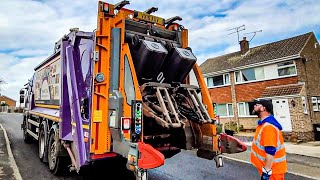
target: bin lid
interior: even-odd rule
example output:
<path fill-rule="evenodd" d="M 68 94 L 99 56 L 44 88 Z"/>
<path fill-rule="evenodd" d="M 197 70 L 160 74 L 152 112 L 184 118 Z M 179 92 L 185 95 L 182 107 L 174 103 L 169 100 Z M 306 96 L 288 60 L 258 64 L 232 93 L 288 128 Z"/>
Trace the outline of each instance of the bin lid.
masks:
<path fill-rule="evenodd" d="M 178 48 L 177 47 L 175 48 L 176 50 L 182 58 L 186 59 L 190 59 L 191 60 L 196 61 L 197 59 L 192 52 L 193 51 L 188 50 L 190 49 Z"/>
<path fill-rule="evenodd" d="M 163 53 L 167 54 L 168 52 L 161 43 L 155 42 L 144 40 L 142 40 L 142 44 L 143 42 L 150 51 L 155 51 L 159 53 Z"/>

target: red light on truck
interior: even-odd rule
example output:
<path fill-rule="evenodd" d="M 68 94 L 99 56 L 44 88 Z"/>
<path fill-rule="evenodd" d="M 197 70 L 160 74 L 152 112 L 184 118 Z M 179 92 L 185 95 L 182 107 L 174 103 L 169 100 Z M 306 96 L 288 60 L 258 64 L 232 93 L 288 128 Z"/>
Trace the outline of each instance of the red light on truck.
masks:
<path fill-rule="evenodd" d="M 123 117 L 121 118 L 122 120 L 122 130 L 126 131 L 124 130 L 130 130 L 131 124 L 131 118 L 127 117 Z"/>
<path fill-rule="evenodd" d="M 109 12 L 109 4 L 105 3 L 103 5 L 103 11 L 107 13 Z"/>

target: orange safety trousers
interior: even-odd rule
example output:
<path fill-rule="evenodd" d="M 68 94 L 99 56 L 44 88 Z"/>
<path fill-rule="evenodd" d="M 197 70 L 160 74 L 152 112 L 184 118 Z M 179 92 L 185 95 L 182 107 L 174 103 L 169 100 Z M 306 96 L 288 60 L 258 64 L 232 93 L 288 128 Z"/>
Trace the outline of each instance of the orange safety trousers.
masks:
<path fill-rule="evenodd" d="M 285 174 L 273 174 L 270 176 L 270 180 L 284 180 L 285 178 Z M 258 171 L 261 177 L 262 174 L 262 171 L 258 170 Z"/>

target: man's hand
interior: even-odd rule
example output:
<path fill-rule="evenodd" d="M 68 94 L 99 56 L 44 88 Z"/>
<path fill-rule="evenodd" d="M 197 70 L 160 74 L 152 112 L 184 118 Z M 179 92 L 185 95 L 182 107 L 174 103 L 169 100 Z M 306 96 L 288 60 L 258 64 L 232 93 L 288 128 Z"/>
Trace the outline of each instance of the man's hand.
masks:
<path fill-rule="evenodd" d="M 272 173 L 272 170 L 271 169 L 267 170 L 264 166 L 262 169 L 262 173 L 261 180 L 270 180 L 270 177 Z"/>

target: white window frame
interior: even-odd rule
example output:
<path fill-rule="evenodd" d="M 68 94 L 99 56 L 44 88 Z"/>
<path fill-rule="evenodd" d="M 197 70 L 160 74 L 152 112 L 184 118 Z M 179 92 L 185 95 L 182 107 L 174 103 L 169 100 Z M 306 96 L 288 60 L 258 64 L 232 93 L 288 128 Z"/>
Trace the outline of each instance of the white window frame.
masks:
<path fill-rule="evenodd" d="M 234 81 L 235 79 L 235 83 L 243 83 L 242 75 L 242 71 L 240 69 L 239 71 L 235 71 L 234 74 L 234 79 L 235 77 Z M 240 81 L 237 81 L 236 77 L 237 78 L 236 72 L 237 73 L 239 73 L 240 77 Z M 247 80 L 246 82 L 248 82 Z"/>
<path fill-rule="evenodd" d="M 306 97 L 304 96 L 301 97 L 302 101 L 302 105 L 304 114 L 308 114 L 308 110 Z"/>
<path fill-rule="evenodd" d="M 264 67 L 266 66 L 259 66 L 257 67 L 253 67 L 240 70 L 234 72 L 234 77 L 235 83 L 239 84 L 240 83 L 246 83 L 251 82 L 262 81 L 266 80 L 265 76 L 265 74 L 263 79 L 253 80 L 247 81 L 243 81 L 243 75 L 242 71 L 248 69 L 253 69 L 255 72 L 255 69 L 259 68 L 263 68 L 263 72 L 264 71 Z M 236 78 L 237 77 L 236 74 L 238 71 L 240 76 L 240 81 L 237 81 Z"/>
<path fill-rule="evenodd" d="M 312 103 L 313 111 L 316 111 L 314 112 L 319 111 L 319 102 L 318 97 L 312 97 Z M 314 105 L 315 103 L 315 107 Z"/>
<path fill-rule="evenodd" d="M 238 115 L 240 117 L 256 117 L 256 115 L 251 115 L 250 113 L 249 102 L 239 102 L 237 103 Z M 244 105 L 244 109 L 245 115 L 240 115 L 240 104 L 243 104 Z"/>
<path fill-rule="evenodd" d="M 5 104 L 7 103 L 5 101 L 1 101 L 0 104 L 0 105 Z"/>
<path fill-rule="evenodd" d="M 284 77 L 293 76 L 297 75 L 297 70 L 296 66 L 295 61 L 292 60 L 292 62 L 291 60 L 292 64 L 281 66 L 278 65 L 281 63 L 277 63 L 277 67 L 278 77 Z M 290 68 L 290 67 L 294 67 L 295 69 L 295 73 L 293 74 L 280 76 L 279 73 L 279 69 Z M 286 61 L 286 62 L 290 62 L 291 61 Z M 284 63 L 285 63 L 285 62 L 281 62 Z"/>
<path fill-rule="evenodd" d="M 234 116 L 233 105 L 232 103 L 227 103 L 226 106 L 228 117 L 233 117 Z M 232 114 L 229 114 L 229 105 L 231 105 L 232 110 Z"/>
<path fill-rule="evenodd" d="M 207 77 L 207 84 L 208 88 L 212 88 L 226 86 L 230 85 L 230 74 L 228 73 L 224 74 L 215 76 Z M 213 82 L 213 86 L 209 86 L 209 80 L 213 78 L 213 77 L 217 77 L 218 76 L 222 76 L 223 80 L 223 85 L 219 85 L 215 86 Z M 226 83 L 226 75 L 228 79 L 228 83 Z"/>
<path fill-rule="evenodd" d="M 278 67 L 279 64 L 282 63 L 289 62 L 291 61 L 286 61 L 278 63 L 274 63 L 269 65 L 258 66 L 254 67 L 246 68 L 232 72 L 234 73 L 234 78 L 235 84 L 243 84 L 257 82 L 269 80 L 276 79 L 285 78 L 290 77 L 297 76 L 297 71 L 296 62 L 293 60 L 292 59 L 293 64 L 291 64 L 283 66 Z M 264 73 L 264 77 L 263 79 L 247 81 L 243 81 L 243 76 L 242 72 L 243 70 L 253 68 L 253 69 L 258 68 L 263 68 Z M 290 67 L 295 67 L 295 74 L 279 76 L 278 71 L 280 69 L 287 68 Z M 275 76 L 270 76 L 269 77 L 268 72 L 270 72 L 270 68 L 272 68 L 272 73 L 275 73 Z M 236 74 L 239 73 L 239 81 L 236 80 L 237 78 Z"/>
<path fill-rule="evenodd" d="M 218 114 L 218 111 L 216 115 L 219 115 L 221 117 L 234 117 L 234 113 L 233 108 L 232 111 L 233 114 L 229 114 L 229 105 L 233 106 L 232 105 L 232 103 L 228 103 L 224 104 L 215 104 L 218 105 L 225 105 L 227 114 L 227 116 L 225 116 Z"/>
<path fill-rule="evenodd" d="M 224 74 L 223 73 L 223 77 L 224 85 L 230 85 L 230 74 L 228 73 Z M 226 83 L 226 82 L 226 77 L 227 75 L 228 83 Z"/>

